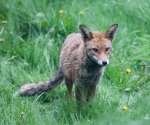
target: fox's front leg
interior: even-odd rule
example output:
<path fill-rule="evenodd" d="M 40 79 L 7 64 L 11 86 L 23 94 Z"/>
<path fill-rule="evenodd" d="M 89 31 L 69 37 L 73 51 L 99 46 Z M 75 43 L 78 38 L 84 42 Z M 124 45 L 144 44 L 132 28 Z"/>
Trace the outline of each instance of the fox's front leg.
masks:
<path fill-rule="evenodd" d="M 88 102 L 92 101 L 95 95 L 96 91 L 96 86 L 94 85 L 90 86 L 88 88 L 86 100 Z"/>
<path fill-rule="evenodd" d="M 87 103 L 86 102 L 87 90 L 88 90 L 87 87 L 83 86 L 75 86 L 75 89 L 76 101 L 78 105 L 83 104 Z"/>

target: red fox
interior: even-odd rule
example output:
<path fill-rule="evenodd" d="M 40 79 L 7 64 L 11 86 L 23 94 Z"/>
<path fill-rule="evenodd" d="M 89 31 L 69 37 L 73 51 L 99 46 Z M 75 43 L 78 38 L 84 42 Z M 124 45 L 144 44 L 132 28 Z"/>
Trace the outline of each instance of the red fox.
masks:
<path fill-rule="evenodd" d="M 58 70 L 54 76 L 49 80 L 45 82 L 40 82 L 37 84 L 26 84 L 21 87 L 15 94 L 16 95 L 22 95 L 20 96 L 31 95 L 40 94 L 44 92 L 50 91 L 61 83 L 64 78 L 66 86 L 68 90 L 69 100 L 73 99 L 72 98 L 72 94 L 73 82 L 75 85 L 75 93 L 77 104 L 84 104 L 92 100 L 94 96 L 96 91 L 96 87 L 102 77 L 104 73 L 105 66 L 109 63 L 109 56 L 112 50 L 112 41 L 116 32 L 118 28 L 118 24 L 114 24 L 105 32 L 101 33 L 97 31 L 95 32 L 91 32 L 90 29 L 83 25 L 79 25 L 80 33 L 73 33 L 68 36 L 65 41 L 63 46 L 62 47 L 60 55 L 60 61 Z"/>

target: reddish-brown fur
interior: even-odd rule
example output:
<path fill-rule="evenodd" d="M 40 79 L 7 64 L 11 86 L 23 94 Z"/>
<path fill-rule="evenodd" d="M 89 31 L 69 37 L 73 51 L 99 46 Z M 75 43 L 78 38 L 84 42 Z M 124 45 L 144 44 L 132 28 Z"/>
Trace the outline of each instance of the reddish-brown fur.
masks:
<path fill-rule="evenodd" d="M 105 66 L 109 63 L 109 55 L 111 52 L 112 48 L 111 44 L 118 26 L 117 24 L 113 24 L 107 31 L 102 33 L 98 32 L 91 32 L 88 28 L 83 25 L 80 25 L 80 28 L 81 34 L 77 33 L 70 34 L 66 39 L 63 46 L 61 50 L 60 59 L 60 63 L 59 68 L 56 74 L 49 81 L 36 84 L 24 84 L 16 94 L 23 95 L 30 95 L 39 94 L 43 92 L 49 91 L 61 83 L 61 82 L 64 78 L 68 90 L 69 96 L 69 100 L 73 99 L 72 98 L 72 92 L 73 82 L 75 85 L 75 91 L 77 103 L 81 103 L 83 104 L 92 100 L 94 96 L 96 91 L 96 87 L 100 80 L 103 75 Z"/>

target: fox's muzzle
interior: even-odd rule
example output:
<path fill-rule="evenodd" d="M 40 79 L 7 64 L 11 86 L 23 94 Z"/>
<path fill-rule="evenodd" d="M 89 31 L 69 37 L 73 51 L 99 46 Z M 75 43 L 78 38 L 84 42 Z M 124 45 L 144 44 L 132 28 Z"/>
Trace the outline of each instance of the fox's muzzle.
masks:
<path fill-rule="evenodd" d="M 109 60 L 101 60 L 97 59 L 96 61 L 98 65 L 99 64 L 101 66 L 107 66 L 105 65 L 109 64 Z"/>

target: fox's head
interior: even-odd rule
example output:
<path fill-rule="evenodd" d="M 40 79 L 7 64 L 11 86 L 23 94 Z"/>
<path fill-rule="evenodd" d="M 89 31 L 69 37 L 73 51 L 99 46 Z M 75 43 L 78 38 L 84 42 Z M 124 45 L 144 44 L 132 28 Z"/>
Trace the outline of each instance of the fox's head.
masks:
<path fill-rule="evenodd" d="M 113 24 L 113 25 L 109 27 L 109 29 L 105 32 L 102 33 L 98 32 L 91 32 L 90 29 L 89 29 L 85 26 L 84 25 L 80 25 L 79 27 L 83 41 L 84 41 L 85 47 L 86 50 L 85 50 L 88 56 L 91 60 L 96 62 L 98 65 L 103 66 L 107 65 L 109 62 L 109 54 L 111 53 L 112 49 L 112 41 L 117 30 L 118 26 L 118 24 Z"/>

